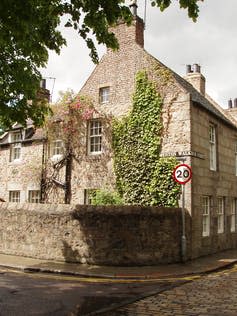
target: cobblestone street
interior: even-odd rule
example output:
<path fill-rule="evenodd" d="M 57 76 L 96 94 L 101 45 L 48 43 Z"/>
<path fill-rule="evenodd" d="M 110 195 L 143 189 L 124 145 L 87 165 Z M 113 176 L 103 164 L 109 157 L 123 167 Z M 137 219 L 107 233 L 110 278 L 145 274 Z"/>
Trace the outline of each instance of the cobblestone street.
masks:
<path fill-rule="evenodd" d="M 185 284 L 175 288 L 128 305 L 116 310 L 116 311 L 104 313 L 103 316 L 237 316 L 237 264 L 232 269 L 219 272 L 204 276 L 190 283 Z"/>

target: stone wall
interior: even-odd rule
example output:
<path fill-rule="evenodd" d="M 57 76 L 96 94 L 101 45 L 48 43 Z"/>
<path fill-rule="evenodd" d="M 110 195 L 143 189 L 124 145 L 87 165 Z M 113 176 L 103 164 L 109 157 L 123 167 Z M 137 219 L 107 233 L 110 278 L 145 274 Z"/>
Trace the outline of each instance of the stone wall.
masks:
<path fill-rule="evenodd" d="M 0 203 L 0 252 L 5 254 L 18 255 L 29 257 L 81 263 L 111 265 L 150 265 L 162 263 L 180 262 L 180 244 L 182 228 L 181 215 L 181 209 L 132 206 L 110 206 L 104 207 L 61 205 Z M 187 228 L 189 228 L 189 219 L 187 218 Z"/>

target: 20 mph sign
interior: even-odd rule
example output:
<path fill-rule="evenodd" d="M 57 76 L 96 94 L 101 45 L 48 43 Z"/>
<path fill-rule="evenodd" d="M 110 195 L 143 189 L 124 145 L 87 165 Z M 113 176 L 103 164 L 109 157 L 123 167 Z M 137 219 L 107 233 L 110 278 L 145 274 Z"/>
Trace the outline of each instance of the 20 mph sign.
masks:
<path fill-rule="evenodd" d="M 192 175 L 191 167 L 186 164 L 180 164 L 174 169 L 173 173 L 173 177 L 175 181 L 181 184 L 186 184 L 191 179 Z"/>

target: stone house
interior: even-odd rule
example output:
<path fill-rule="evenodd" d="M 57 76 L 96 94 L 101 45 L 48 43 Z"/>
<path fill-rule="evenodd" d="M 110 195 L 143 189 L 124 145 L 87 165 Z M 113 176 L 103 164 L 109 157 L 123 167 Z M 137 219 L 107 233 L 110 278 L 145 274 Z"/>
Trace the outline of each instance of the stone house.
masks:
<path fill-rule="evenodd" d="M 127 114 L 131 107 L 131 101 L 135 86 L 135 75 L 140 70 L 145 70 L 150 80 L 154 81 L 158 93 L 163 97 L 163 129 L 162 156 L 174 156 L 191 166 L 193 175 L 191 181 L 185 185 L 185 203 L 186 215 L 191 218 L 191 233 L 188 237 L 188 243 L 191 250 L 191 257 L 196 257 L 225 249 L 236 247 L 237 236 L 236 227 L 237 197 L 237 135 L 236 108 L 224 110 L 207 95 L 205 89 L 205 79 L 201 72 L 199 65 L 187 66 L 186 77 L 182 78 L 144 50 L 144 22 L 136 15 L 130 27 L 121 22 L 113 30 L 120 44 L 120 49 L 115 52 L 109 49 L 103 57 L 81 89 L 81 94 L 90 96 L 99 112 L 103 112 L 116 117 L 121 117 Z M 16 125 L 12 130 L 2 136 L 0 143 L 0 157 L 2 165 L 1 174 L 0 197 L 6 200 L 38 202 L 40 198 L 42 164 L 42 158 L 45 154 L 45 147 L 42 131 L 34 130 L 32 126 L 27 127 L 20 135 L 19 131 L 20 127 Z M 71 203 L 87 204 L 91 190 L 99 188 L 113 188 L 115 179 L 113 171 L 110 136 L 104 133 L 106 126 L 100 117 L 95 116 L 88 122 L 84 139 L 84 146 L 81 150 L 79 161 L 73 161 L 71 167 Z M 66 171 L 64 166 L 53 181 L 52 188 L 57 195 L 52 194 L 47 202 L 63 202 L 64 196 L 64 183 Z M 49 154 L 56 160 L 62 155 L 62 141 L 56 138 Z M 28 166 L 35 160 L 37 168 L 34 173 L 28 172 Z M 20 163 L 21 157 L 24 164 Z"/>
<path fill-rule="evenodd" d="M 0 196 L 3 200 L 13 202 L 40 202 L 40 188 L 42 168 L 43 144 L 42 129 L 35 129 L 29 120 L 25 129 L 19 124 L 14 124 L 12 130 L 4 133 L 0 139 L 0 155 L 1 163 L 0 176 L 1 180 L 0 189 Z"/>

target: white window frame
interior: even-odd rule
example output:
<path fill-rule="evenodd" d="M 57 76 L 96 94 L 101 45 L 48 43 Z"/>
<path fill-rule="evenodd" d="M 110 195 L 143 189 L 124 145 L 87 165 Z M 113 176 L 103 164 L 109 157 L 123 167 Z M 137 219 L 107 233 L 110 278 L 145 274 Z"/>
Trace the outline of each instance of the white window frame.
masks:
<path fill-rule="evenodd" d="M 28 202 L 31 203 L 40 203 L 40 190 L 29 190 L 28 193 Z"/>
<path fill-rule="evenodd" d="M 9 202 L 18 203 L 20 202 L 20 191 L 18 190 L 12 190 L 10 191 L 9 192 Z"/>
<path fill-rule="evenodd" d="M 90 120 L 88 126 L 88 154 L 93 155 L 97 155 L 102 153 L 102 124 L 101 120 Z"/>
<path fill-rule="evenodd" d="M 217 233 L 220 234 L 224 233 L 224 226 L 225 218 L 224 220 L 225 212 L 225 201 L 224 197 L 218 197 L 217 200 Z"/>
<path fill-rule="evenodd" d="M 21 159 L 21 150 L 22 144 L 21 146 L 22 136 L 22 132 L 20 131 L 16 131 L 18 132 L 11 132 L 10 135 L 10 142 L 12 143 L 10 147 L 10 162 L 16 161 Z"/>
<path fill-rule="evenodd" d="M 21 158 L 21 143 L 13 143 L 15 144 L 11 144 L 10 151 L 10 162 L 17 161 L 19 161 Z"/>
<path fill-rule="evenodd" d="M 202 236 L 205 237 L 210 236 L 210 203 L 211 199 L 210 196 L 202 196 Z"/>
<path fill-rule="evenodd" d="M 14 131 L 10 133 L 10 142 L 15 142 L 22 141 L 22 132 L 20 131 Z"/>
<path fill-rule="evenodd" d="M 60 139 L 55 139 L 57 140 L 53 140 L 50 145 L 50 155 L 52 159 L 59 159 L 63 156 L 64 148 L 64 142 Z"/>
<path fill-rule="evenodd" d="M 237 198 L 234 198 L 232 202 L 231 209 L 230 224 L 230 230 L 231 232 L 235 232 L 236 230 L 236 222 L 237 206 Z"/>
<path fill-rule="evenodd" d="M 215 171 L 217 170 L 217 155 L 216 138 L 216 127 L 212 124 L 210 124 L 209 127 L 209 141 L 210 163 L 210 170 Z"/>
<path fill-rule="evenodd" d="M 110 87 L 108 86 L 104 87 L 101 87 L 99 90 L 99 102 L 103 104 L 103 103 L 107 103 L 109 102 L 110 94 Z"/>

